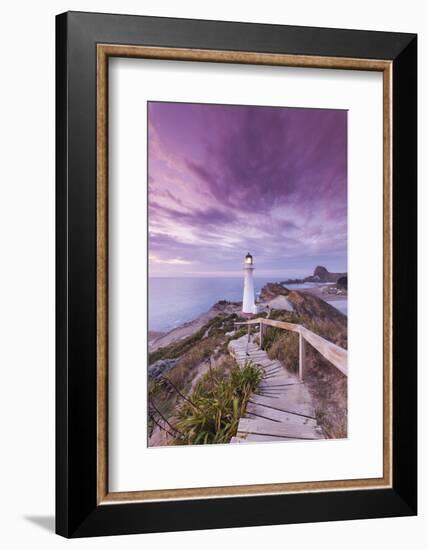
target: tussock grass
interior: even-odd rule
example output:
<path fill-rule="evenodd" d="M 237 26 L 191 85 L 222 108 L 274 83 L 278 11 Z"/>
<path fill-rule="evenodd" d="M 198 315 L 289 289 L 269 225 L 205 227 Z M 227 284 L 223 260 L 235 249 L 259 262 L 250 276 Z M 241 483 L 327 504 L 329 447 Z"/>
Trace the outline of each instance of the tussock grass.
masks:
<path fill-rule="evenodd" d="M 203 376 L 199 382 L 189 401 L 184 402 L 177 411 L 175 424 L 181 435 L 179 443 L 184 444 L 205 444 L 228 443 L 237 431 L 239 421 L 245 412 L 249 398 L 261 380 L 262 374 L 261 370 L 252 363 L 247 363 L 242 369 L 235 365 L 228 371 L 223 367 L 212 369 Z"/>
<path fill-rule="evenodd" d="M 193 378 L 193 370 L 197 367 L 204 361 L 210 358 L 216 348 L 220 343 L 220 338 L 217 336 L 211 336 L 200 341 L 186 352 L 180 359 L 176 367 L 169 372 L 168 378 L 183 391 Z"/>
<path fill-rule="evenodd" d="M 271 327 L 268 327 L 264 340 L 264 347 L 267 352 L 270 359 L 276 359 L 281 361 L 290 371 L 295 373 L 298 372 L 299 364 L 299 337 L 297 333 Z"/>
<path fill-rule="evenodd" d="M 310 346 L 307 346 L 305 382 L 313 398 L 316 411 L 317 420 L 329 438 L 346 438 L 348 417 L 347 410 L 347 377 L 340 372 L 316 350 Z"/>
<path fill-rule="evenodd" d="M 319 335 L 331 342 L 347 350 L 347 325 L 343 323 L 339 324 L 326 320 L 314 320 L 305 318 L 301 324 L 306 328 Z"/>

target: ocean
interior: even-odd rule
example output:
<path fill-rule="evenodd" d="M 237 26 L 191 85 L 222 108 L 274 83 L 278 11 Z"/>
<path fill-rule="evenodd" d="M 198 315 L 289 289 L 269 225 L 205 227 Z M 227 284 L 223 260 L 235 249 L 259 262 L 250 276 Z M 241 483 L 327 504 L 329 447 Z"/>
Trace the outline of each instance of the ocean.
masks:
<path fill-rule="evenodd" d="M 219 278 L 210 278 L 206 277 L 194 278 L 163 278 L 151 277 L 149 281 L 149 331 L 169 331 L 186 322 L 191 321 L 206 311 L 219 300 L 236 301 L 242 301 L 243 281 L 241 277 Z M 267 282 L 274 282 L 272 277 L 264 278 L 254 277 L 256 295 L 261 289 Z M 330 303 L 347 315 L 347 300 L 342 300 Z M 318 286 L 316 283 L 305 283 L 304 287 Z M 299 287 L 303 286 L 290 284 L 287 288 Z"/>

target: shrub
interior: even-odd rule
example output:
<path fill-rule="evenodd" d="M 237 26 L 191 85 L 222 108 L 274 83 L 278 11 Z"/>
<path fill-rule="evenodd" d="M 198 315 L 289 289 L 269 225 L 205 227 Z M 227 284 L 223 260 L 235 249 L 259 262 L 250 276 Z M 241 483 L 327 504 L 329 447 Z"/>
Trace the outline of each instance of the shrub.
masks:
<path fill-rule="evenodd" d="M 213 368 L 203 376 L 199 382 L 189 401 L 185 401 L 177 411 L 175 424 L 181 435 L 179 442 L 183 444 L 204 444 L 227 443 L 236 434 L 240 418 L 244 415 L 249 398 L 261 380 L 262 373 L 260 369 L 251 363 L 247 363 L 242 369 L 234 365 L 227 374 L 224 367 Z"/>

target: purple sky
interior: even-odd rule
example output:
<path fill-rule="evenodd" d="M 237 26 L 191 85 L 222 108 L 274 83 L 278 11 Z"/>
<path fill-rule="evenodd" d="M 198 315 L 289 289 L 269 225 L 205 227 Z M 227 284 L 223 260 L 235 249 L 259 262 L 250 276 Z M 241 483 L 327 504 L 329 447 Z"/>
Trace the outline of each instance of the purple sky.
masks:
<path fill-rule="evenodd" d="M 243 257 L 249 250 L 255 257 L 256 275 L 283 278 L 311 274 L 316 264 L 324 265 L 331 271 L 347 271 L 347 111 L 332 110 L 168 103 L 150 102 L 148 108 L 149 140 L 149 240 L 150 276 L 241 276 Z"/>

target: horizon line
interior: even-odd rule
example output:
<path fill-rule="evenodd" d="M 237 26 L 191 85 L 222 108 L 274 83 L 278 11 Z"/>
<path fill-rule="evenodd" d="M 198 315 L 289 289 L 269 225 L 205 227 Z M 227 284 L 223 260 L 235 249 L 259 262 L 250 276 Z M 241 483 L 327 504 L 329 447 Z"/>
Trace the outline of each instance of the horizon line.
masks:
<path fill-rule="evenodd" d="M 242 274 L 235 275 L 231 274 L 225 274 L 221 275 L 217 274 L 203 274 L 185 275 L 176 274 L 172 275 L 149 275 L 147 279 L 158 279 L 181 278 L 241 278 Z M 300 276 L 296 275 L 292 276 L 280 275 L 258 275 L 254 274 L 254 279 L 261 278 L 268 278 L 285 280 L 287 279 L 291 280 L 296 279 L 304 279 L 308 277 L 308 275 L 302 275 Z M 349 273 L 346 271 L 342 271 L 339 273 Z"/>

